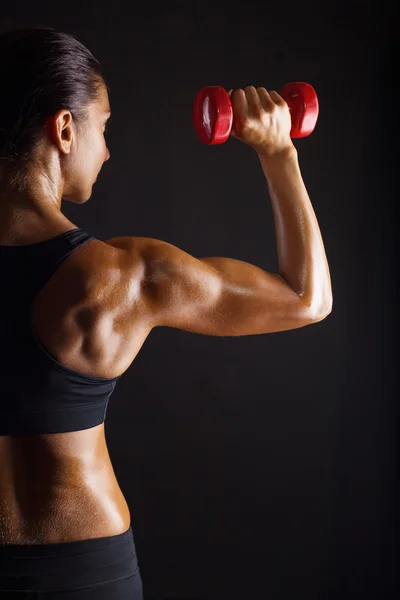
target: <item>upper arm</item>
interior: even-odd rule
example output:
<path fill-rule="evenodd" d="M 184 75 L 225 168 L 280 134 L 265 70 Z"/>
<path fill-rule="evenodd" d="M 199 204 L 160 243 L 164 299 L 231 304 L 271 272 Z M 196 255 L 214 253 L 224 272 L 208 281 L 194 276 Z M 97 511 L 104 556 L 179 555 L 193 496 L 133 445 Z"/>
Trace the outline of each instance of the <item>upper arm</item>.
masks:
<path fill-rule="evenodd" d="M 201 334 L 219 336 L 241 336 L 275 332 L 299 328 L 322 319 L 323 315 L 312 315 L 299 296 L 279 274 L 269 273 L 256 266 L 236 259 L 215 257 L 198 259 L 169 243 L 151 238 L 130 237 L 113 240 L 108 242 L 124 249 L 128 268 L 131 261 L 138 261 L 141 265 L 141 293 L 147 319 L 150 327 L 166 326 Z"/>

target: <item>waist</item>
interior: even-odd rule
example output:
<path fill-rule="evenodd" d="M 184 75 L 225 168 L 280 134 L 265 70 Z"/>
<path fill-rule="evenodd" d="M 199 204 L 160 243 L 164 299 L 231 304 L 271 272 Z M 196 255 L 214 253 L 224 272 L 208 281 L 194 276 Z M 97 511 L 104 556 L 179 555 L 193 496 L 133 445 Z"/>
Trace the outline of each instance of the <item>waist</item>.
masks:
<path fill-rule="evenodd" d="M 89 452 L 79 445 L 77 441 L 74 449 L 75 455 L 56 459 L 54 454 L 39 451 L 39 440 L 35 437 L 14 438 L 8 452 L 6 446 L 0 454 L 0 463 L 4 464 L 0 485 L 0 544 L 44 544 L 70 542 L 121 534 L 131 525 L 129 508 L 116 479 L 108 454 L 103 450 L 84 464 L 83 454 Z M 29 470 L 27 466 L 27 457 L 29 440 L 32 456 Z M 85 432 L 78 434 L 69 434 L 69 443 Z M 56 440 L 51 435 L 47 436 L 56 446 Z M 90 432 L 92 441 L 96 440 L 94 432 Z M 19 441 L 19 451 L 15 448 Z M 67 450 L 62 448 L 64 455 Z"/>

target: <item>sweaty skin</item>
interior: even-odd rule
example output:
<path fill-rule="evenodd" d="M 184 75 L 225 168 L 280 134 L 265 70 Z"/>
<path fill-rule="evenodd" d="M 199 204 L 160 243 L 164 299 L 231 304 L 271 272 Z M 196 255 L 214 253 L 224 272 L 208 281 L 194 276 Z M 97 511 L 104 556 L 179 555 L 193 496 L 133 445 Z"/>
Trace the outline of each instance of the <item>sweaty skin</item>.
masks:
<path fill-rule="evenodd" d="M 137 355 L 153 326 L 167 326 L 209 335 L 248 335 L 293 329 L 321 321 L 331 312 L 332 298 L 329 270 L 317 221 L 301 177 L 295 153 L 272 155 L 277 143 L 272 137 L 264 139 L 259 157 L 269 184 L 276 225 L 280 274 L 268 273 L 257 266 L 233 259 L 217 257 L 197 259 L 166 243 L 146 238 L 114 238 L 106 241 L 92 240 L 78 249 L 63 262 L 34 300 L 32 322 L 40 340 L 54 358 L 73 370 L 104 378 L 114 378 L 125 372 Z M 0 436 L 0 543 L 41 544 L 75 541 L 116 535 L 125 532 L 130 526 L 129 509 L 116 479 L 107 449 L 103 424 L 84 431 L 26 436 Z M 44 241 L 77 227 L 61 213 L 61 200 L 82 204 L 90 199 L 93 186 L 103 165 L 111 157 L 104 138 L 104 127 L 111 110 L 105 86 L 101 99 L 88 108 L 89 121 L 85 130 L 78 129 L 68 110 L 61 110 L 48 119 L 46 131 L 29 167 L 24 190 L 10 185 L 10 174 L 0 161 L 0 245 L 16 246 Z M 244 115 L 245 131 L 259 132 L 265 116 L 284 123 L 284 105 L 278 110 L 264 93 L 265 107 L 260 107 L 255 88 L 246 89 L 247 100 L 255 102 L 255 113 L 243 113 L 248 110 L 242 92 L 234 93 L 232 99 L 236 115 Z"/>
<path fill-rule="evenodd" d="M 130 512 L 114 473 L 107 447 L 104 424 L 84 431 L 26 436 L 0 436 L 0 543 L 39 544 L 81 540 L 116 535 L 124 532 L 130 527 Z M 129 299 L 121 302 L 116 313 L 116 304 L 121 295 L 117 290 L 118 278 L 113 260 L 114 249 L 104 242 L 93 240 L 74 252 L 61 266 L 36 298 L 33 306 L 32 321 L 40 339 L 55 358 L 69 368 L 100 377 L 113 378 L 123 373 L 134 359 L 150 331 L 141 321 L 138 301 L 138 319 L 132 319 L 132 305 L 129 306 L 129 322 L 123 309 Z M 77 313 L 83 308 L 96 313 L 96 319 L 81 329 L 69 319 L 72 305 Z M 40 237 L 44 240 L 75 227 L 67 221 L 51 225 Z M 18 244 L 41 241 L 30 226 L 29 235 L 16 237 Z M 93 341 L 93 353 L 75 349 L 85 347 L 76 341 L 87 336 Z M 79 293 L 76 274 L 77 264 L 81 270 L 83 284 Z M 99 263 L 104 266 L 101 276 L 97 275 Z M 65 297 L 65 289 L 72 289 L 71 297 Z M 0 228 L 0 244 L 4 243 L 4 236 Z M 88 297 L 86 285 L 93 290 Z M 62 346 L 58 341 L 61 337 L 64 341 Z M 101 302 L 101 312 L 96 308 Z M 67 284 L 59 286 L 60 280 Z M 9 230 L 6 237 L 10 242 Z"/>
<path fill-rule="evenodd" d="M 0 436 L 0 543 L 40 544 L 82 540 L 115 535 L 125 532 L 130 527 L 130 512 L 115 476 L 107 448 L 104 423 L 91 429 L 74 432 L 28 436 Z M 118 277 L 115 267 L 115 250 L 104 242 L 93 240 L 73 253 L 57 271 L 35 299 L 32 319 L 39 337 L 58 361 L 73 369 L 102 377 L 114 377 L 122 373 L 133 360 L 148 335 L 144 327 L 133 319 L 120 330 L 124 317 L 124 302 L 115 312 L 115 301 L 112 297 Z M 4 165 L 0 168 L 0 245 L 15 246 L 40 242 L 77 227 L 61 213 L 61 200 L 84 204 L 91 196 L 93 186 L 103 165 L 111 157 L 103 134 L 110 114 L 109 98 L 104 85 L 100 100 L 89 107 L 89 119 L 86 130 L 78 131 L 69 111 L 63 109 L 48 119 L 46 136 L 36 152 L 28 176 L 29 185 L 23 193 L 11 186 L 8 172 Z M 84 306 L 98 306 L 100 289 L 109 291 L 108 297 L 102 295 L 101 313 L 97 312 L 98 320 L 112 319 L 114 327 L 110 329 L 98 327 L 99 322 L 88 323 L 81 331 L 69 318 L 69 330 L 62 315 L 70 314 L 72 298 L 60 297 L 60 280 L 67 283 L 61 288 L 74 290 L 73 310 L 77 311 Z M 71 348 L 82 335 L 91 335 L 97 352 L 83 354 Z M 81 290 L 76 277 L 76 264 L 81 268 Z M 85 276 L 92 291 L 89 295 L 83 283 Z M 62 345 L 58 342 L 63 333 L 67 337 Z M 108 330 L 107 340 L 103 339 L 101 331 Z M 105 267 L 99 276 L 99 264 Z"/>

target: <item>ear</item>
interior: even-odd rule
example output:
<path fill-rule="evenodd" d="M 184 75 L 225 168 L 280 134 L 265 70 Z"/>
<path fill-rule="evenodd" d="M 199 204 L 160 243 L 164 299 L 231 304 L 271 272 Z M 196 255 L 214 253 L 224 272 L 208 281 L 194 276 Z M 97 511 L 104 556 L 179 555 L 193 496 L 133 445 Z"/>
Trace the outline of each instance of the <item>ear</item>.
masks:
<path fill-rule="evenodd" d="M 59 111 L 54 115 L 48 118 L 46 124 L 51 141 L 57 145 L 60 151 L 66 154 L 70 154 L 73 134 L 72 122 L 73 120 L 71 112 L 64 109 Z"/>

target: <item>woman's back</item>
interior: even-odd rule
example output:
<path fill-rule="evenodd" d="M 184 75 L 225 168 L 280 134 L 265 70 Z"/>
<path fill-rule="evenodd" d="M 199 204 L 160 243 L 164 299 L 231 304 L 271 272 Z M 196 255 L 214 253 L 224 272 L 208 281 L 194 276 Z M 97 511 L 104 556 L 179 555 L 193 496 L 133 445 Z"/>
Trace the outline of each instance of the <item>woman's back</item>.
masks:
<path fill-rule="evenodd" d="M 129 509 L 116 480 L 107 448 L 103 423 L 83 430 L 31 435 L 0 435 L 0 543 L 39 544 L 95 538 L 126 532 L 130 525 Z M 94 239 L 76 249 L 57 269 L 36 297 L 32 311 L 32 324 L 38 338 L 51 357 L 69 369 L 101 378 L 118 378 L 134 359 L 149 332 L 141 323 L 139 301 L 136 320 L 133 309 L 134 297 L 130 295 L 129 319 L 124 315 L 118 268 L 118 250 L 103 242 Z M 8 257 L 17 245 L 17 252 L 31 252 L 30 239 L 40 246 L 39 237 L 31 227 L 28 236 L 11 239 L 9 229 L 2 232 L 0 227 L 0 248 L 7 237 Z M 50 225 L 40 236 L 45 240 L 51 240 L 75 227 L 70 223 Z M 25 367 L 22 360 L 18 365 L 20 377 L 24 378 Z M 11 314 L 1 314 L 0 323 L 10 319 Z M 3 396 L 0 406 L 1 412 L 7 404 L 7 397 Z M 6 254 L 2 253 L 0 259 L 4 271 Z M 21 272 L 16 275 L 23 279 L 28 273 Z"/>

